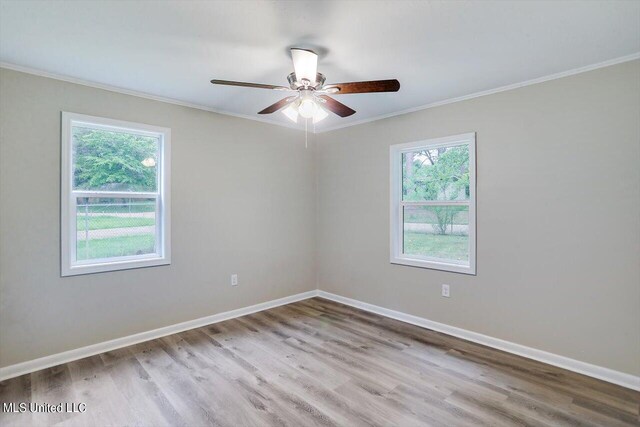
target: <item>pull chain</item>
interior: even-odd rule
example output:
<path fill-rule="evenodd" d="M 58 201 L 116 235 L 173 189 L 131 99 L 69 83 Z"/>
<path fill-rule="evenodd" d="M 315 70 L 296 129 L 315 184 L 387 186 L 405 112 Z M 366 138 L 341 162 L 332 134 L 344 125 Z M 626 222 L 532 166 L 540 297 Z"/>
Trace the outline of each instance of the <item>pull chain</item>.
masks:
<path fill-rule="evenodd" d="M 308 123 L 308 119 L 306 117 L 305 120 L 305 147 L 307 150 L 308 146 L 308 129 L 307 127 Z"/>

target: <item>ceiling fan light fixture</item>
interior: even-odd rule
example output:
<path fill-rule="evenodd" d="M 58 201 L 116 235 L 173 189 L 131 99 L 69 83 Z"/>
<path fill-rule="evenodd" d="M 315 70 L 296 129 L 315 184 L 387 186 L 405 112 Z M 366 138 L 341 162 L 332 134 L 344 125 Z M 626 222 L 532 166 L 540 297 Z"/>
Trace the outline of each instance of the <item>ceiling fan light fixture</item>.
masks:
<path fill-rule="evenodd" d="M 313 99 L 309 98 L 304 98 L 306 99 L 302 99 L 298 108 L 298 113 L 304 118 L 311 118 L 315 115 L 318 108 L 317 104 Z"/>
<path fill-rule="evenodd" d="M 357 112 L 328 95 L 386 92 L 397 92 L 400 88 L 400 83 L 397 79 L 378 80 L 325 84 L 326 77 L 317 71 L 318 55 L 311 50 L 299 48 L 291 48 L 294 71 L 287 76 L 289 87 L 266 84 L 213 79 L 211 83 L 217 85 L 248 87 L 298 93 L 293 96 L 286 97 L 263 109 L 258 114 L 271 114 L 281 110 L 291 120 L 297 124 L 299 115 L 316 123 L 326 118 L 330 112 L 342 118 L 349 117 Z"/>
<path fill-rule="evenodd" d="M 289 119 L 295 123 L 297 123 L 298 119 L 298 112 L 294 104 L 291 104 L 281 112 Z"/>

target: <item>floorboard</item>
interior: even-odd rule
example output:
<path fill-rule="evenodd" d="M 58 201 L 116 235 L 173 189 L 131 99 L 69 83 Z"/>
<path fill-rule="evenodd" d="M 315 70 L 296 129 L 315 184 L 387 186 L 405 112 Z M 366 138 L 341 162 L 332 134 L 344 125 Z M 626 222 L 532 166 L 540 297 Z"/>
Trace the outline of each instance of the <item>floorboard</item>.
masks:
<path fill-rule="evenodd" d="M 568 371 L 320 298 L 311 299 L 112 351 L 0 382 L 0 402 L 86 403 L 85 413 L 0 413 L 0 426 L 50 425 L 61 426 L 113 425 L 168 426 L 484 426 L 640 426 L 640 393 Z"/>

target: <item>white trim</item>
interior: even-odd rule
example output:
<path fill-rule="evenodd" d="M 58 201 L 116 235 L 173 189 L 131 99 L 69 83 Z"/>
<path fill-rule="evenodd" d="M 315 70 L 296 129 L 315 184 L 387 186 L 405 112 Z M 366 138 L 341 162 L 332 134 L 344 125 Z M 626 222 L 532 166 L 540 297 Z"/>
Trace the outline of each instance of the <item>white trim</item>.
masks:
<path fill-rule="evenodd" d="M 254 116 L 231 112 L 198 104 L 182 101 L 175 99 L 151 94 L 144 92 L 124 88 L 69 76 L 6 62 L 0 61 L 0 68 L 2 68 L 66 82 L 118 93 L 180 106 L 186 107 L 239 118 L 251 120 L 284 127 L 301 131 L 305 130 L 292 123 L 282 122 L 278 122 L 259 116 Z"/>
<path fill-rule="evenodd" d="M 390 149 L 390 263 L 398 265 L 404 265 L 472 275 L 476 275 L 476 136 L 475 132 L 457 135 L 391 145 Z M 467 145 L 469 149 L 469 161 L 470 195 L 469 200 L 448 202 L 440 201 L 427 201 L 415 202 L 403 201 L 401 193 L 402 185 L 402 176 L 401 155 L 419 148 L 435 148 L 456 146 L 457 145 Z M 460 263 L 453 260 L 443 260 L 417 255 L 404 254 L 402 244 L 404 231 L 402 218 L 404 206 L 461 205 L 468 206 L 469 263 Z"/>
<path fill-rule="evenodd" d="M 640 391 L 640 377 L 525 346 L 463 329 L 432 321 L 424 318 L 385 308 L 320 290 L 310 291 L 233 310 L 136 334 L 63 352 L 0 368 L 0 381 L 26 374 L 76 360 L 192 329 L 247 315 L 272 308 L 315 297 L 320 297 L 421 327 L 439 332 L 544 363 L 635 390 Z"/>
<path fill-rule="evenodd" d="M 399 111 L 345 123 L 321 129 L 310 128 L 309 132 L 316 134 L 353 126 L 436 107 L 523 87 L 561 78 L 635 60 L 640 59 L 640 52 L 577 68 L 521 82 L 443 100 L 406 109 Z M 82 79 L 7 62 L 0 61 L 0 67 L 11 70 L 95 88 L 162 102 L 255 121 L 284 127 L 301 131 L 305 130 L 293 123 L 273 121 L 257 115 L 246 115 L 170 98 Z"/>
<path fill-rule="evenodd" d="M 400 200 L 398 204 L 405 206 L 449 206 L 453 205 L 464 206 L 469 206 L 469 200 L 449 200 L 451 201 L 443 200 L 435 200 L 413 201 L 406 201 Z"/>
<path fill-rule="evenodd" d="M 171 264 L 171 236 L 170 187 L 171 129 L 158 126 L 68 112 L 62 112 L 61 117 L 61 239 L 61 277 L 137 268 L 166 265 Z M 121 131 L 140 135 L 157 137 L 159 141 L 158 153 L 157 192 L 142 192 L 76 191 L 72 189 L 73 169 L 71 127 L 77 124 L 99 129 Z M 155 224 L 156 252 L 150 254 L 78 261 L 76 255 L 77 242 L 76 215 L 77 197 L 112 197 L 151 198 L 155 199 L 156 209 Z"/>
<path fill-rule="evenodd" d="M 631 389 L 640 391 L 640 377 L 603 367 L 591 364 L 548 352 L 456 327 L 437 322 L 424 318 L 385 308 L 320 290 L 317 296 L 370 312 L 435 331 L 517 355 L 608 382 Z"/>
<path fill-rule="evenodd" d="M 632 54 L 593 64 L 524 81 L 470 94 L 434 102 L 390 113 L 363 119 L 316 130 L 314 133 L 322 133 L 353 126 L 406 114 L 450 104 L 488 95 L 520 88 L 570 76 L 590 71 L 635 60 L 640 59 L 640 52 Z"/>
<path fill-rule="evenodd" d="M 125 347 L 185 331 L 232 319 L 287 304 L 314 297 L 318 295 L 318 290 L 314 290 L 286 297 L 212 315 L 156 329 L 87 346 L 0 368 L 0 381 L 54 366 Z"/>
<path fill-rule="evenodd" d="M 102 198 L 119 198 L 123 197 L 123 192 L 96 191 L 78 190 L 73 190 L 73 194 L 77 197 Z M 126 198 L 134 199 L 139 198 L 143 199 L 146 198 L 156 198 L 158 195 L 158 193 L 152 192 L 126 192 Z"/>

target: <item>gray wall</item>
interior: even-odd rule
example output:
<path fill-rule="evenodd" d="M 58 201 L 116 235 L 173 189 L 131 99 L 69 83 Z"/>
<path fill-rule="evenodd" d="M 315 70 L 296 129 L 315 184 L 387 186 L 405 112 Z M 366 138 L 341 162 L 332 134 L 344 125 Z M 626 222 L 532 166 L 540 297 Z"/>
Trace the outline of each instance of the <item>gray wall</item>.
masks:
<path fill-rule="evenodd" d="M 636 61 L 557 80 L 314 136 L 319 145 L 305 150 L 301 132 L 0 69 L 0 367 L 316 288 L 478 332 L 636 375 L 640 374 L 640 62 Z M 59 278 L 59 198 L 60 114 L 62 110 L 172 127 L 172 266 Z M 470 276 L 389 264 L 389 144 L 477 131 L 478 183 L 478 275 Z M 451 284 L 451 299 L 439 297 L 442 282 Z M 239 273 L 240 286 L 229 287 L 229 274 Z"/>
<path fill-rule="evenodd" d="M 315 289 L 315 191 L 314 148 L 305 149 L 303 133 L 289 129 L 91 88 L 2 69 L 0 73 L 0 296 L 0 367 L 8 365 L 305 291 Z M 59 196 L 60 188 L 60 111 L 68 111 L 170 127 L 172 131 L 172 262 L 170 266 L 60 278 Z M 239 273 L 240 285 L 232 288 L 229 283 L 231 273 Z"/>
<path fill-rule="evenodd" d="M 318 284 L 320 289 L 407 313 L 636 375 L 640 374 L 640 76 L 639 60 L 540 84 L 321 134 L 318 147 Z M 477 277 L 389 264 L 389 148 L 391 144 L 477 131 Z M 451 299 L 440 297 L 440 284 L 451 284 Z"/>

